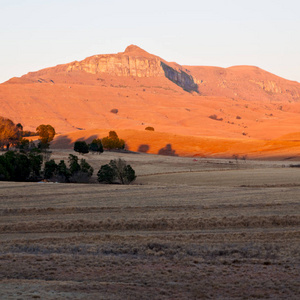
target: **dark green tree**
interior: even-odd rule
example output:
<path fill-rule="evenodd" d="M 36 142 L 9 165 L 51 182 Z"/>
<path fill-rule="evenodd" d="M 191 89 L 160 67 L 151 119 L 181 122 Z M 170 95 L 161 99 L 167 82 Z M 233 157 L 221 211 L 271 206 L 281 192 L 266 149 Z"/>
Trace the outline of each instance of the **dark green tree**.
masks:
<path fill-rule="evenodd" d="M 69 163 L 69 167 L 70 175 L 72 175 L 79 171 L 80 171 L 80 166 L 78 162 L 78 157 L 74 155 L 70 154 L 69 155 L 68 161 Z"/>
<path fill-rule="evenodd" d="M 65 163 L 64 160 L 61 160 L 57 167 L 57 174 L 61 179 L 62 182 L 68 182 L 70 176 L 70 172 Z"/>
<path fill-rule="evenodd" d="M 116 176 L 114 169 L 108 164 L 104 164 L 106 165 L 102 165 L 100 169 L 97 174 L 98 180 L 98 182 L 102 183 L 106 183 L 110 184 L 113 183 Z"/>
<path fill-rule="evenodd" d="M 58 168 L 57 164 L 55 163 L 54 159 L 52 159 L 50 160 L 46 162 L 45 161 L 44 173 L 44 177 L 45 179 L 49 179 L 53 177 L 55 174 Z"/>
<path fill-rule="evenodd" d="M 4 155 L 1 155 L 0 158 L 0 181 L 6 181 L 10 180 L 10 175 L 8 170 L 7 161 Z"/>
<path fill-rule="evenodd" d="M 19 181 L 25 181 L 29 179 L 31 170 L 30 165 L 30 161 L 26 155 L 21 153 L 17 153 L 16 156 L 15 166 L 14 171 L 14 180 Z"/>
<path fill-rule="evenodd" d="M 126 161 L 121 159 L 116 160 L 115 158 L 115 160 L 111 160 L 109 164 L 103 165 L 101 167 L 97 174 L 99 182 L 110 183 L 118 182 L 122 184 L 128 184 L 134 181 L 136 178 L 135 172 L 130 165 L 127 165 Z"/>
<path fill-rule="evenodd" d="M 99 154 L 103 153 L 103 146 L 101 140 L 102 139 L 94 139 L 90 145 L 89 143 L 89 150 L 93 152 L 95 152 Z"/>
<path fill-rule="evenodd" d="M 84 154 L 89 153 L 89 147 L 85 141 L 76 141 L 74 144 L 74 151 L 80 153 L 80 154 Z"/>
<path fill-rule="evenodd" d="M 92 177 L 93 172 L 93 168 L 87 163 L 85 159 L 81 159 L 79 165 L 78 161 L 78 157 L 71 154 L 69 156 L 69 167 L 70 175 L 69 180 L 70 182 L 79 183 L 85 183 L 89 182 L 91 175 Z"/>
<path fill-rule="evenodd" d="M 25 181 L 35 181 L 40 179 L 40 173 L 42 162 L 42 156 L 35 153 L 30 153 L 28 154 L 24 153 L 20 153 L 12 151 L 9 151 L 0 157 L 0 180 Z"/>
<path fill-rule="evenodd" d="M 37 152 L 35 151 L 31 151 L 27 154 L 30 162 L 30 166 L 31 170 L 30 180 L 36 181 L 37 180 L 41 179 L 41 170 L 43 162 L 43 156 Z"/>
<path fill-rule="evenodd" d="M 88 177 L 91 177 L 93 173 L 94 170 L 93 169 L 90 164 L 87 163 L 85 159 L 81 159 L 80 162 L 80 171 L 87 174 Z"/>

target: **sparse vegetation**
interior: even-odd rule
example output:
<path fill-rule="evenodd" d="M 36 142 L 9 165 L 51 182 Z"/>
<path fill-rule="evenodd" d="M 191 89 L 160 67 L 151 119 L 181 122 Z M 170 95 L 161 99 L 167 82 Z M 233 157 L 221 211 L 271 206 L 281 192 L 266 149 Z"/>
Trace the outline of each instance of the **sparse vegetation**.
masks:
<path fill-rule="evenodd" d="M 210 114 L 209 118 L 215 120 L 219 121 L 223 121 L 223 118 L 217 118 L 219 117 L 215 114 L 211 115 Z"/>
<path fill-rule="evenodd" d="M 237 162 L 238 164 L 239 154 L 233 154 L 232 156 L 233 158 L 236 162 L 236 164 Z"/>

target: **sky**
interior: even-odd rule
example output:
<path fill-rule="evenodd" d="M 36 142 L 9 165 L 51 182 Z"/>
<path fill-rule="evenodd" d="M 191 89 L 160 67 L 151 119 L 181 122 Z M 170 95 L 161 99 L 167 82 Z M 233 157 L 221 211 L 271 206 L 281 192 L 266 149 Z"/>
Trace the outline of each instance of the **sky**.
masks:
<path fill-rule="evenodd" d="M 170 62 L 174 61 L 182 65 L 188 65 L 230 67 L 236 65 L 254 65 L 284 78 L 300 82 L 300 0 L 294 0 L 187 0 L 183 1 L 171 0 L 52 0 L 0 0 L 0 83 L 14 77 L 18 77 L 30 72 L 99 54 L 107 54 L 123 52 L 128 45 L 133 44 Z"/>

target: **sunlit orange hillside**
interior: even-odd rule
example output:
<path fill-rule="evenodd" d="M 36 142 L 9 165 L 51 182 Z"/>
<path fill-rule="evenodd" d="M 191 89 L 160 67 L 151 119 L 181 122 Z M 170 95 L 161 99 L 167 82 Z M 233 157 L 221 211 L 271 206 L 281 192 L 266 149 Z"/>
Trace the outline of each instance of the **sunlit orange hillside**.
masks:
<path fill-rule="evenodd" d="M 233 153 L 247 154 L 256 153 L 257 157 L 269 156 L 284 157 L 298 155 L 297 147 L 299 138 L 295 132 L 300 132 L 300 84 L 281 78 L 256 67 L 248 66 L 239 66 L 226 68 L 191 66 L 181 66 L 175 63 L 170 63 L 131 44 L 124 52 L 108 55 L 95 55 L 77 63 L 77 61 L 27 74 L 19 78 L 13 78 L 0 85 L 0 115 L 21 123 L 26 130 L 34 130 L 39 124 L 52 124 L 61 135 L 52 147 L 62 145 L 62 137 L 68 137 L 72 141 L 85 137 L 107 135 L 109 130 L 116 130 L 126 141 L 131 151 L 142 150 L 139 145 L 149 145 L 147 152 L 157 153 L 168 144 L 172 145 L 178 155 L 186 155 L 227 156 Z M 281 143 L 282 136 L 283 146 L 271 147 L 265 152 L 263 145 Z M 155 132 L 144 131 L 147 126 L 154 126 Z M 176 139 L 185 141 L 177 144 Z M 64 145 L 68 145 L 67 138 Z"/>

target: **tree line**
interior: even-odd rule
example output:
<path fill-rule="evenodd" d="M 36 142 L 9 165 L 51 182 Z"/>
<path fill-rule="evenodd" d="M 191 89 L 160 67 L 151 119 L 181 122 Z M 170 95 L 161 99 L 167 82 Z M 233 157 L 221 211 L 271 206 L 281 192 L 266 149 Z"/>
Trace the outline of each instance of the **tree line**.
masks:
<path fill-rule="evenodd" d="M 69 154 L 67 165 L 63 159 L 58 164 L 52 159 L 50 160 L 51 153 L 48 148 L 55 135 L 55 129 L 50 125 L 41 125 L 36 128 L 36 133 L 39 137 L 39 142 L 35 143 L 24 138 L 23 126 L 19 123 L 16 126 L 11 120 L 0 117 L 0 149 L 7 151 L 0 157 L 0 180 L 11 181 L 31 181 L 48 180 L 69 183 L 88 183 L 93 174 L 94 170 L 90 164 L 84 159 L 79 159 L 76 155 Z M 113 183 L 128 184 L 136 179 L 135 171 L 123 159 L 111 160 L 109 164 L 102 165 L 97 174 L 97 180 L 101 183 Z M 84 141 L 77 141 L 74 145 L 74 150 L 80 154 L 84 154 L 90 152 L 103 153 L 104 150 L 125 149 L 125 141 L 119 138 L 115 131 L 110 131 L 108 136 L 102 139 L 94 139 L 89 145 Z M 13 146 L 18 150 L 14 151 L 10 150 Z M 29 132 L 31 136 L 34 133 Z"/>

